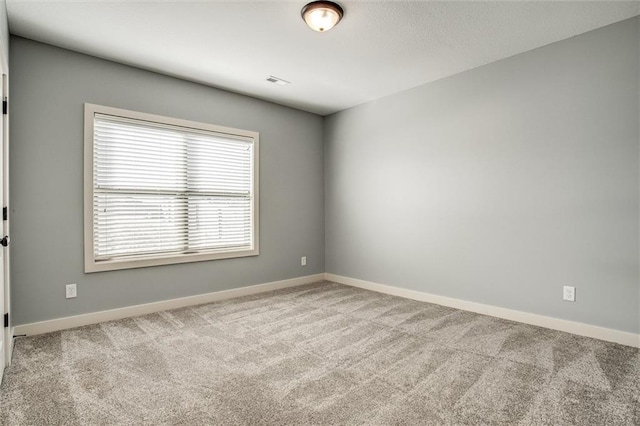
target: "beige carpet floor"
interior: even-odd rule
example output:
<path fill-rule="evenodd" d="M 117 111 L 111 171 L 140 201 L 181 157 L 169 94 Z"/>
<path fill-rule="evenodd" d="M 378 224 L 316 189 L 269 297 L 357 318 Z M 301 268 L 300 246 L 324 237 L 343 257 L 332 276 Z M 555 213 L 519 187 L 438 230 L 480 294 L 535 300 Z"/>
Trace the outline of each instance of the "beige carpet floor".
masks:
<path fill-rule="evenodd" d="M 640 425 L 640 355 L 638 349 L 326 282 L 258 295 L 116 321 L 16 340 L 13 365 L 7 369 L 0 393 L 0 423 L 4 425 L 263 425 L 339 424 L 386 425 Z"/>

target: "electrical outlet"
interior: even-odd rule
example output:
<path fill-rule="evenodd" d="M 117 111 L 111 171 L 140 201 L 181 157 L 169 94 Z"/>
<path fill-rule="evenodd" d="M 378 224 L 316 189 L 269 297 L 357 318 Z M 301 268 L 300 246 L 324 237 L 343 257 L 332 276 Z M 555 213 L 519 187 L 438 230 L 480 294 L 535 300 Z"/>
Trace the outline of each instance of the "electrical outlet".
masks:
<path fill-rule="evenodd" d="M 575 287 L 571 286 L 564 286 L 563 289 L 563 300 L 566 301 L 575 302 Z"/>
<path fill-rule="evenodd" d="M 306 266 L 307 264 L 307 260 L 306 256 L 302 256 L 304 257 L 301 257 L 301 266 Z"/>
<path fill-rule="evenodd" d="M 65 288 L 66 290 L 66 297 L 67 299 L 72 298 L 76 298 L 77 296 L 77 285 L 75 284 L 67 284 Z"/>

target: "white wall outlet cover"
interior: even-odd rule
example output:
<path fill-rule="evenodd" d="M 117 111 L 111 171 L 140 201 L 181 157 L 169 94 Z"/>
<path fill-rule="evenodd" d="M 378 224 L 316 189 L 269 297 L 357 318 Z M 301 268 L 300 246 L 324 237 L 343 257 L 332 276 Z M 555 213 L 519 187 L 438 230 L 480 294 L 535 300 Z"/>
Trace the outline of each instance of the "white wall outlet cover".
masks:
<path fill-rule="evenodd" d="M 306 256 L 302 257 L 301 258 L 301 266 L 306 266 L 307 262 L 307 260 Z"/>
<path fill-rule="evenodd" d="M 563 289 L 563 300 L 568 301 L 575 302 L 575 287 L 571 286 L 564 286 Z"/>
<path fill-rule="evenodd" d="M 65 286 L 66 294 L 66 299 L 78 297 L 77 296 L 77 285 L 75 284 L 68 284 Z"/>

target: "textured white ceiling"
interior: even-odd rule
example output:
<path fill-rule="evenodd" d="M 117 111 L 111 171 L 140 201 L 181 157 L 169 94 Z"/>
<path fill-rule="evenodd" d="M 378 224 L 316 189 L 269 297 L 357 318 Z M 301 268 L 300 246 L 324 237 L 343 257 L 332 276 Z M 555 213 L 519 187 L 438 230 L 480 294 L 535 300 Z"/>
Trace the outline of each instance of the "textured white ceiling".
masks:
<path fill-rule="evenodd" d="M 345 10 L 345 19 L 328 33 L 318 33 L 307 29 L 299 14 L 306 1 L 112 1 L 104 0 L 56 1 L 7 0 L 10 33 L 69 49 L 249 95 L 324 115 L 486 64 L 640 14 L 640 1 L 536 2 L 473 2 L 339 1 Z M 279 86 L 265 81 L 271 75 L 290 81 L 291 85 Z"/>

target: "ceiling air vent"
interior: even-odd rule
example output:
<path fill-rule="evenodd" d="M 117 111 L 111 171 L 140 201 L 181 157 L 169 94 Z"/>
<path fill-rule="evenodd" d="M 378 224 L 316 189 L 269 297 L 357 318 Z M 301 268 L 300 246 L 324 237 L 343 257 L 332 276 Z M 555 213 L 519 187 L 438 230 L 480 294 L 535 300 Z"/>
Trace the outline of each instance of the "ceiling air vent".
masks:
<path fill-rule="evenodd" d="M 270 78 L 265 79 L 270 82 L 281 86 L 286 86 L 284 85 L 290 84 L 290 82 L 280 78 L 273 76 L 268 77 Z"/>

